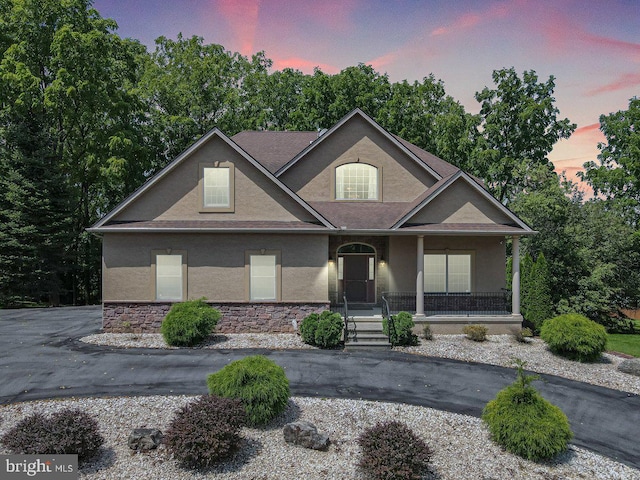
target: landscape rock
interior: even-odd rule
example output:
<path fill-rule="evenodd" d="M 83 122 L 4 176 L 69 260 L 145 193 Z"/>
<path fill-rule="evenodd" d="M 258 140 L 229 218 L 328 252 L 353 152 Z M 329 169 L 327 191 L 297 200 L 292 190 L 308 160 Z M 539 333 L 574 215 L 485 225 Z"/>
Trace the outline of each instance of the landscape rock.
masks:
<path fill-rule="evenodd" d="M 144 428 L 136 428 L 130 433 L 128 440 L 128 445 L 132 450 L 145 451 L 155 449 L 160 445 L 162 437 L 161 430 Z"/>
<path fill-rule="evenodd" d="M 618 365 L 618 370 L 625 373 L 640 377 L 640 358 L 634 358 L 625 360 Z"/>
<path fill-rule="evenodd" d="M 317 450 L 325 450 L 328 448 L 330 441 L 328 435 L 318 432 L 316 426 L 309 422 L 305 421 L 297 421 L 285 425 L 283 431 L 285 442 L 301 446 L 307 448 Z"/>

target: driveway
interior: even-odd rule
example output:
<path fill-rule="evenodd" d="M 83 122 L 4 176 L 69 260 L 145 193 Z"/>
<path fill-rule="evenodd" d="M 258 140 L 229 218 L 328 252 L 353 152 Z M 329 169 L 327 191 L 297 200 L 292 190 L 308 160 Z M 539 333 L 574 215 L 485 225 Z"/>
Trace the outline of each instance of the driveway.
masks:
<path fill-rule="evenodd" d="M 0 404 L 58 397 L 176 394 L 203 394 L 207 393 L 205 377 L 230 362 L 251 354 L 264 354 L 285 368 L 294 395 L 364 399 L 407 403 L 480 417 L 483 406 L 516 377 L 513 370 L 495 366 L 392 352 L 353 352 L 310 350 L 273 351 L 256 349 L 246 350 L 183 349 L 177 350 L 121 349 L 83 344 L 78 338 L 100 331 L 101 311 L 99 306 L 45 309 L 0 310 Z M 541 375 L 546 382 L 537 382 L 536 386 L 543 396 L 561 408 L 569 418 L 575 436 L 573 443 L 640 469 L 640 443 L 637 438 L 640 421 L 640 396 L 573 381 L 549 375 Z"/>

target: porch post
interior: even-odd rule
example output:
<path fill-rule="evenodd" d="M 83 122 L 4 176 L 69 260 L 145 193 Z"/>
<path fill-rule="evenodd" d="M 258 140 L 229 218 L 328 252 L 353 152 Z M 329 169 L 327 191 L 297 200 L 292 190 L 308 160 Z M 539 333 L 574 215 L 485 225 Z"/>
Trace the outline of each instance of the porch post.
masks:
<path fill-rule="evenodd" d="M 512 282 L 512 315 L 520 315 L 520 263 L 519 240 L 519 236 L 512 236 L 512 275 L 513 273 Z"/>
<path fill-rule="evenodd" d="M 417 267 L 416 290 L 416 317 L 425 317 L 424 308 L 424 236 L 420 234 L 417 238 Z"/>

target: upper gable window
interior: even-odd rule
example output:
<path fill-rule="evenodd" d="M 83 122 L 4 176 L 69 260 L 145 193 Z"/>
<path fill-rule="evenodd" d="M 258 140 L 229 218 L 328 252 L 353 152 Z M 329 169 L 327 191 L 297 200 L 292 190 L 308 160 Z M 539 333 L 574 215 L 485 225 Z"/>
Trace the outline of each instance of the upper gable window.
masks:
<path fill-rule="evenodd" d="M 335 171 L 336 173 L 336 185 L 335 196 L 336 200 L 378 200 L 378 169 L 371 165 L 360 163 L 349 163 L 337 167 Z"/>
<path fill-rule="evenodd" d="M 200 172 L 200 180 L 199 193 L 201 208 L 201 212 L 232 212 L 234 209 L 234 173 L 233 164 L 227 163 L 221 163 L 216 165 L 206 164 L 201 165 Z"/>

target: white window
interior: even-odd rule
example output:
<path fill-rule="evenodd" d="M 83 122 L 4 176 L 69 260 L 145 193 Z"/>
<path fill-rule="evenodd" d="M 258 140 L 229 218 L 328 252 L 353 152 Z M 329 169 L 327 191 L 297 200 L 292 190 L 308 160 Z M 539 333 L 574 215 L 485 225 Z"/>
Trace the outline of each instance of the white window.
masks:
<path fill-rule="evenodd" d="M 226 208 L 230 207 L 230 167 L 205 167 L 203 173 L 203 207 L 221 207 Z"/>
<path fill-rule="evenodd" d="M 373 166 L 361 163 L 351 163 L 340 166 L 336 168 L 336 186 L 335 196 L 336 200 L 378 200 L 378 169 Z"/>
<path fill-rule="evenodd" d="M 461 253 L 434 253 L 424 255 L 424 291 L 434 293 L 467 293 L 471 292 L 471 254 Z"/>
<path fill-rule="evenodd" d="M 277 260 L 276 255 L 250 255 L 250 300 L 277 300 Z"/>
<path fill-rule="evenodd" d="M 183 276 L 182 255 L 156 254 L 156 300 L 183 300 Z"/>

